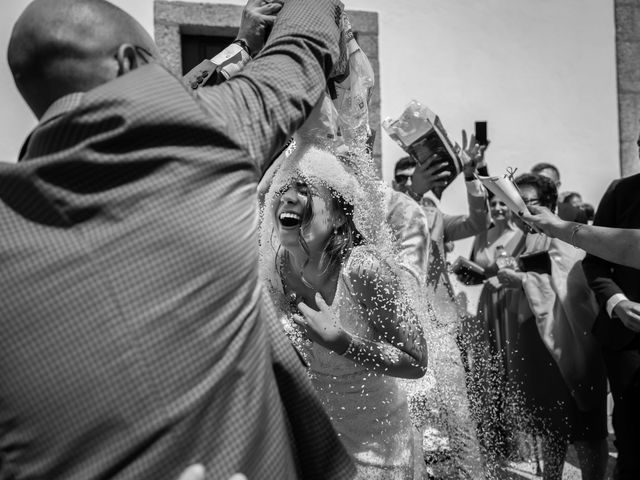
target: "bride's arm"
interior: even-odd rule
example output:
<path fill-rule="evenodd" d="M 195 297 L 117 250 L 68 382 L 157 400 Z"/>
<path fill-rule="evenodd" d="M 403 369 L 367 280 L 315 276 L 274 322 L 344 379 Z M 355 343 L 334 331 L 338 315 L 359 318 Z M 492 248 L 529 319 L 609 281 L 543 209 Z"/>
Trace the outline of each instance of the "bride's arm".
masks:
<path fill-rule="evenodd" d="M 421 324 L 400 286 L 398 278 L 384 263 L 370 256 L 352 265 L 352 269 L 349 273 L 352 290 L 355 299 L 368 311 L 371 328 L 376 332 L 379 340 L 375 341 L 352 336 L 350 346 L 345 355 L 376 370 L 388 375 L 406 378 L 419 378 L 425 374 L 428 358 L 426 342 Z"/>

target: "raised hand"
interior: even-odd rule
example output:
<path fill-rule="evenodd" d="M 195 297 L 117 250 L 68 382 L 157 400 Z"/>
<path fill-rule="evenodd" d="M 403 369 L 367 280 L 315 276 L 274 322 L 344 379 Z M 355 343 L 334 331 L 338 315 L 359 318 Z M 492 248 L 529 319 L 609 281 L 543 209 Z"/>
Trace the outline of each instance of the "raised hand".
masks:
<path fill-rule="evenodd" d="M 445 162 L 433 161 L 427 160 L 426 162 L 417 165 L 411 178 L 412 182 L 412 187 L 415 192 L 421 195 L 435 188 L 447 186 L 447 178 L 451 175 L 451 171 L 444 169 L 449 165 Z"/>
<path fill-rule="evenodd" d="M 304 329 L 307 335 L 310 339 L 326 348 L 341 354 L 346 350 L 350 341 L 350 335 L 342 329 L 338 321 L 337 316 L 332 313 L 330 308 L 320 293 L 316 293 L 315 299 L 319 310 L 315 310 L 303 302 L 299 303 L 298 307 L 303 316 L 295 315 L 293 317 L 294 322 Z"/>
<path fill-rule="evenodd" d="M 261 50 L 265 43 L 271 28 L 276 18 L 276 14 L 280 11 L 282 4 L 282 0 L 248 0 L 243 10 L 238 34 L 236 38 L 244 40 L 248 45 L 251 55 L 254 56 Z"/>
<path fill-rule="evenodd" d="M 473 175 L 477 168 L 487 165 L 484 156 L 489 143 L 486 145 L 481 145 L 476 142 L 475 134 L 472 134 L 468 140 L 466 131 L 463 128 L 462 133 L 462 147 L 459 153 L 463 164 L 464 173 L 465 177 L 469 177 Z"/>

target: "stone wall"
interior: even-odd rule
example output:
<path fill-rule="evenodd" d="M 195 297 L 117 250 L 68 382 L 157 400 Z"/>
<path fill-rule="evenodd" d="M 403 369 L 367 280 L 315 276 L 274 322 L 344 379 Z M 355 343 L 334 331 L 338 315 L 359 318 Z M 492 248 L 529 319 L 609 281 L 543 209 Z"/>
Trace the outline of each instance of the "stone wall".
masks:
<path fill-rule="evenodd" d="M 181 33 L 205 35 L 234 35 L 239 25 L 242 7 L 238 5 L 154 0 L 154 20 L 155 40 L 170 69 L 179 76 L 182 72 L 181 59 L 181 44 L 180 37 Z M 348 11 L 353 29 L 357 33 L 359 43 L 371 62 L 375 75 L 375 84 L 370 107 L 370 125 L 377 133 L 374 148 L 374 159 L 379 171 L 381 163 L 380 122 L 380 87 L 378 49 L 378 14 L 373 12 Z"/>
<path fill-rule="evenodd" d="M 615 0 L 616 48 L 619 122 L 620 165 L 621 175 L 626 176 L 640 172 L 640 162 L 637 142 L 640 131 L 640 0 Z"/>

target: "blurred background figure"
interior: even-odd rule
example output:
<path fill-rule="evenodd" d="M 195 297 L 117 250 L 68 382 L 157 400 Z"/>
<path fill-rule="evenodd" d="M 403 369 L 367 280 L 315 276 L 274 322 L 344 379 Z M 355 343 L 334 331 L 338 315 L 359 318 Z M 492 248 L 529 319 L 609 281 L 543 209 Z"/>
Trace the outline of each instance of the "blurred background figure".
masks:
<path fill-rule="evenodd" d="M 579 208 L 582 206 L 583 202 L 582 196 L 576 192 L 564 192 L 563 196 L 559 196 L 559 202 L 562 203 L 568 204 L 575 208 Z"/>

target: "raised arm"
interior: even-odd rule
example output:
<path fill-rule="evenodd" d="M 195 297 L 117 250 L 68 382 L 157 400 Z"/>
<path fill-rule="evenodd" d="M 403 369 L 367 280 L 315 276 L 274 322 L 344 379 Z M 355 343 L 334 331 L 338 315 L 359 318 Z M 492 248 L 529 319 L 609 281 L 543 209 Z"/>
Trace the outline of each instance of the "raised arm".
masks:
<path fill-rule="evenodd" d="M 454 241 L 474 236 L 488 229 L 491 225 L 491 215 L 489 209 L 486 192 L 479 180 L 466 181 L 469 211 L 467 215 L 443 215 L 444 225 L 444 241 Z"/>
<path fill-rule="evenodd" d="M 338 59 L 340 31 L 338 24 L 342 11 L 342 3 L 336 0 L 287 0 L 279 13 L 267 43 L 255 59 L 233 78 L 220 85 L 202 88 L 197 91 L 204 108 L 210 112 L 215 126 L 247 151 L 262 173 L 267 167 L 272 158 L 285 142 L 307 117 L 325 89 L 326 80 Z"/>
<path fill-rule="evenodd" d="M 354 298 L 364 306 L 369 315 L 368 320 L 379 338 L 375 341 L 358 337 L 352 337 L 349 350 L 345 355 L 370 368 L 392 376 L 404 378 L 420 378 L 425 374 L 428 361 L 427 344 L 421 324 L 412 306 L 406 303 L 409 299 L 403 297 L 404 293 L 401 289 L 398 277 L 382 262 L 370 255 L 353 263 L 350 275 Z"/>

